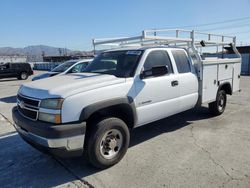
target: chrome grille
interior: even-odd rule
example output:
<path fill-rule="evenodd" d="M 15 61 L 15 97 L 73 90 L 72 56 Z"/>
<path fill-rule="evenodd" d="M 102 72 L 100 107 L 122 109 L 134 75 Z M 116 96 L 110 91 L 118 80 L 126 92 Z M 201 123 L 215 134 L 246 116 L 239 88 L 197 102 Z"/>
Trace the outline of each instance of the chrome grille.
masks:
<path fill-rule="evenodd" d="M 39 106 L 40 100 L 34 99 L 27 97 L 26 97 L 22 95 L 18 94 L 17 97 L 17 98 L 19 101 L 23 101 L 25 104 L 30 106 L 37 107 Z"/>
<path fill-rule="evenodd" d="M 19 113 L 25 117 L 32 120 L 37 120 L 38 118 L 38 114 L 40 102 L 40 100 L 36 99 L 35 99 L 18 94 L 17 97 L 17 104 Z"/>

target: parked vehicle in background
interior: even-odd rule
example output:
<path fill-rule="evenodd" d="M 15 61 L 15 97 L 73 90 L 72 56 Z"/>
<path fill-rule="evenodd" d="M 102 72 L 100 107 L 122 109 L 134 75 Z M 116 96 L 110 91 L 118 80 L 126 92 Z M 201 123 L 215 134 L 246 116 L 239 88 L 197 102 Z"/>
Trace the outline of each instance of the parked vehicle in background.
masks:
<path fill-rule="evenodd" d="M 11 78 L 15 77 L 20 80 L 25 80 L 31 75 L 33 75 L 33 71 L 29 63 L 5 63 L 0 65 L 0 78 Z"/>
<path fill-rule="evenodd" d="M 93 45 L 115 44 L 121 48 L 105 51 L 96 57 L 83 73 L 64 75 L 46 79 L 36 83 L 32 82 L 23 84 L 18 91 L 17 99 L 17 107 L 14 107 L 12 113 L 15 127 L 22 138 L 35 147 L 63 157 L 86 154 L 88 160 L 98 168 L 106 168 L 119 162 L 125 154 L 128 148 L 130 140 L 130 130 L 149 123 L 190 109 L 203 104 L 207 104 L 212 115 L 221 115 L 226 108 L 227 96 L 239 90 L 241 63 L 241 57 L 235 46 L 236 42 L 234 37 L 206 34 L 207 40 L 203 41 L 195 37 L 195 31 L 176 30 L 176 38 L 163 34 L 170 30 L 145 30 L 141 36 L 118 38 L 111 40 L 104 39 L 94 40 Z M 235 53 L 235 58 L 206 58 L 202 59 L 199 48 L 204 48 L 206 45 L 211 48 L 211 45 L 220 46 L 230 45 Z M 180 37 L 180 32 L 185 32 L 187 37 Z M 214 36 L 222 40 L 213 41 Z"/>
<path fill-rule="evenodd" d="M 84 70 L 93 59 L 85 59 L 81 60 L 70 60 L 63 63 L 59 65 L 50 71 L 33 77 L 32 81 L 38 80 L 46 78 L 51 77 L 58 75 L 70 73 L 75 73 L 84 71 Z"/>

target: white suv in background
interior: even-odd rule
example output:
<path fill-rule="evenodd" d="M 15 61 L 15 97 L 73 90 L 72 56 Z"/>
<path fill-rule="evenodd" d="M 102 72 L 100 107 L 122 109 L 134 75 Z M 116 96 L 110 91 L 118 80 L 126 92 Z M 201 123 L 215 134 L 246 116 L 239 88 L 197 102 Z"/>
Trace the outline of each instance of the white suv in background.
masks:
<path fill-rule="evenodd" d="M 33 77 L 32 81 L 38 80 L 54 76 L 59 75 L 70 73 L 73 73 L 82 72 L 93 59 L 85 59 L 81 60 L 77 59 L 79 60 L 70 60 L 63 63 L 56 67 L 50 71 Z"/>

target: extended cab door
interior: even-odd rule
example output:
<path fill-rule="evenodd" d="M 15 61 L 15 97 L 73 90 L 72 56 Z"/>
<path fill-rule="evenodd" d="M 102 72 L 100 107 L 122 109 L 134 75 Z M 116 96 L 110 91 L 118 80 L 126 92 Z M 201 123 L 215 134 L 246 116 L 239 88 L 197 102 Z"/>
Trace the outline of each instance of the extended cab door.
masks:
<path fill-rule="evenodd" d="M 178 73 L 180 92 L 180 111 L 184 111 L 192 108 L 196 105 L 198 98 L 198 80 L 190 60 L 185 50 L 181 49 L 172 49 L 171 51 L 173 58 L 175 62 Z"/>
<path fill-rule="evenodd" d="M 150 70 L 154 66 L 168 66 L 168 73 L 164 75 L 160 76 L 153 76 L 144 78 L 136 77 L 135 82 L 135 87 L 136 93 L 135 100 L 137 111 L 138 117 L 138 121 L 137 126 L 152 122 L 159 119 L 172 115 L 178 112 L 180 108 L 179 107 L 179 95 L 180 91 L 178 75 L 177 73 L 176 75 L 173 66 L 168 53 L 166 50 L 152 49 L 148 54 L 145 60 L 143 67 L 141 71 Z"/>

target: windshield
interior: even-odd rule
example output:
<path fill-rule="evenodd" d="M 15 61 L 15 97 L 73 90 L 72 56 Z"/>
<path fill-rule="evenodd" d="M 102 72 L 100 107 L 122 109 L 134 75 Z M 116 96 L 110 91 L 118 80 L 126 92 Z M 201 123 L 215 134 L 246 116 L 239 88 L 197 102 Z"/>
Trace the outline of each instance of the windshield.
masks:
<path fill-rule="evenodd" d="M 87 72 L 105 74 L 109 74 L 113 75 L 117 77 L 132 77 L 134 74 L 136 68 L 141 56 L 142 52 L 141 50 L 129 50 L 131 51 L 125 50 L 127 51 L 120 51 L 106 52 L 102 53 L 95 58 L 92 62 L 83 72 Z"/>
<path fill-rule="evenodd" d="M 66 70 L 77 62 L 78 61 L 68 61 L 64 63 L 51 70 L 53 72 L 62 72 L 66 71 Z"/>

